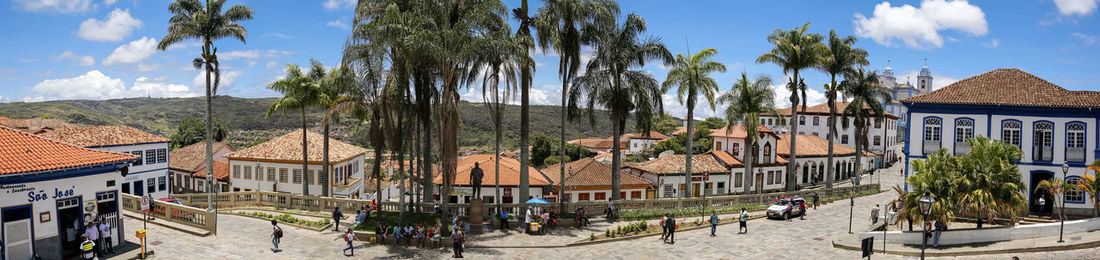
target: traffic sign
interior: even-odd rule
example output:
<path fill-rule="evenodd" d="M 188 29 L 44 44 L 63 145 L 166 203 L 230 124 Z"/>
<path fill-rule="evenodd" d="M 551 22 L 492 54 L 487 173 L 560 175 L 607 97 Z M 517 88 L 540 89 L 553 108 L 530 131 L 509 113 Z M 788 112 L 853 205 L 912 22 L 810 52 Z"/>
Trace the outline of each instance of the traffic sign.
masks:
<path fill-rule="evenodd" d="M 147 213 L 149 211 L 150 207 L 150 203 L 151 203 L 149 195 L 145 195 L 141 197 L 140 208 L 143 213 Z"/>

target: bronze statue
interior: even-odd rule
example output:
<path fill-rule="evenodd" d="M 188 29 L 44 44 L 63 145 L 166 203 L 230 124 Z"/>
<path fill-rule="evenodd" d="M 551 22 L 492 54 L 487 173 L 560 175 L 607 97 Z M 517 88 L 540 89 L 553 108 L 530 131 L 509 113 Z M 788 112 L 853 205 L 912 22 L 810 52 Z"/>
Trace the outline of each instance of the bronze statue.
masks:
<path fill-rule="evenodd" d="M 482 180 L 484 176 L 483 170 L 479 167 L 479 163 L 475 162 L 475 166 L 471 171 L 470 178 L 470 182 L 473 187 L 473 199 L 481 199 L 481 190 Z"/>

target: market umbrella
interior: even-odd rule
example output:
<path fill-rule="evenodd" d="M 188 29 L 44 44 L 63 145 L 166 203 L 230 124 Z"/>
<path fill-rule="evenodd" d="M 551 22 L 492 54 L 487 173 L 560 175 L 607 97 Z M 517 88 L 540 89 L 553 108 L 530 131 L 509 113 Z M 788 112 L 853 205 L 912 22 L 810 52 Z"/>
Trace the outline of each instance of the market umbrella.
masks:
<path fill-rule="evenodd" d="M 545 205 L 549 205 L 550 204 L 547 200 L 540 198 L 532 198 L 525 203 L 530 204 Z"/>

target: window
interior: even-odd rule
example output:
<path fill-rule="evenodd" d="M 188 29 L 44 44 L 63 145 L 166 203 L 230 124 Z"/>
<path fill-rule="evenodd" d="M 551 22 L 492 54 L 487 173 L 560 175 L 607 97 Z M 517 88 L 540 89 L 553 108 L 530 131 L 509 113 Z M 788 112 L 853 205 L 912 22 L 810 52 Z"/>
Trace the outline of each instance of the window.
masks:
<path fill-rule="evenodd" d="M 732 143 L 731 146 L 732 146 L 731 150 L 731 154 L 734 156 L 739 156 L 739 149 L 740 151 L 739 143 Z"/>
<path fill-rule="evenodd" d="M 235 179 L 240 179 L 241 177 L 241 173 L 240 171 L 241 169 L 239 165 L 234 165 L 232 169 L 232 178 Z"/>
<path fill-rule="evenodd" d="M 955 120 L 955 142 L 954 151 L 955 155 L 963 155 L 969 152 L 970 148 L 966 141 L 968 139 L 973 138 L 974 132 L 974 120 L 970 119 L 962 118 Z"/>
<path fill-rule="evenodd" d="M 1079 189 L 1075 189 L 1071 190 L 1066 188 L 1065 195 L 1065 201 L 1069 203 L 1084 203 L 1084 192 Z M 1081 183 L 1081 178 L 1077 176 L 1072 176 L 1067 178 L 1066 179 L 1066 185 L 1074 187 Z"/>
<path fill-rule="evenodd" d="M 1083 162 L 1085 159 L 1085 124 L 1080 122 L 1072 122 L 1066 125 L 1067 142 L 1066 147 L 1066 161 Z"/>
<path fill-rule="evenodd" d="M 121 189 L 122 189 L 122 193 L 129 194 L 131 194 L 130 189 L 130 183 L 123 183 Z"/>
<path fill-rule="evenodd" d="M 849 139 L 847 134 L 843 134 L 841 139 L 843 144 L 847 144 L 849 143 Z"/>
<path fill-rule="evenodd" d="M 163 191 L 167 189 L 167 183 L 166 178 L 165 176 L 161 176 L 159 177 L 158 178 L 158 189 L 159 191 Z"/>
<path fill-rule="evenodd" d="M 316 176 L 315 174 L 315 170 L 308 170 L 304 178 L 307 185 L 311 185 L 315 183 L 314 180 L 315 182 L 314 176 Z"/>
<path fill-rule="evenodd" d="M 718 182 L 717 185 L 717 191 L 720 191 L 725 190 L 725 183 L 723 182 Z"/>
<path fill-rule="evenodd" d="M 267 181 L 271 182 L 275 182 L 276 181 L 275 172 L 275 168 L 267 168 Z"/>
<path fill-rule="evenodd" d="M 1052 145 L 1053 129 L 1053 124 L 1050 122 L 1037 122 L 1034 126 L 1034 135 L 1033 160 L 1042 161 L 1051 161 L 1053 153 Z"/>
<path fill-rule="evenodd" d="M 717 141 L 716 143 L 715 141 L 716 145 L 715 150 L 723 150 L 723 143 L 721 141 Z"/>
<path fill-rule="evenodd" d="M 138 156 L 138 160 L 131 164 L 134 166 L 138 166 L 143 165 L 143 152 L 141 151 L 134 151 L 130 153 L 134 154 L 132 155 L 136 155 Z"/>
<path fill-rule="evenodd" d="M 799 121 L 799 125 L 805 125 L 805 116 L 800 116 Z"/>
<path fill-rule="evenodd" d="M 923 151 L 925 154 L 936 153 L 940 148 L 941 132 L 940 132 L 942 125 L 942 119 L 934 117 L 924 118 L 924 128 L 923 147 Z"/>
<path fill-rule="evenodd" d="M 739 172 L 735 174 L 735 178 L 734 181 L 735 187 L 743 187 L 743 181 L 744 173 L 740 172 Z"/>
<path fill-rule="evenodd" d="M 300 169 L 294 169 L 293 172 L 293 183 L 297 184 L 301 184 L 302 180 L 302 170 Z"/>
<path fill-rule="evenodd" d="M 157 163 L 167 163 L 167 149 L 163 149 L 163 148 L 157 150 Z"/>
<path fill-rule="evenodd" d="M 763 163 L 771 163 L 772 158 L 771 147 L 770 142 L 769 144 L 765 144 L 764 149 L 763 159 Z"/>
<path fill-rule="evenodd" d="M 289 181 L 288 174 L 288 169 L 286 168 L 280 168 L 279 171 L 279 182 L 286 183 Z"/>
<path fill-rule="evenodd" d="M 156 179 L 154 178 L 148 178 L 146 181 L 146 187 L 147 193 L 152 193 L 156 192 Z"/>
<path fill-rule="evenodd" d="M 820 120 L 818 116 L 814 116 L 812 120 L 813 120 L 812 123 L 814 126 L 818 126 Z"/>
<path fill-rule="evenodd" d="M 155 149 L 150 149 L 145 151 L 145 164 L 152 164 L 156 163 L 156 156 L 157 150 Z"/>
<path fill-rule="evenodd" d="M 630 198 L 633 199 L 642 199 L 642 192 L 640 191 L 632 191 L 630 194 Z"/>
<path fill-rule="evenodd" d="M 774 175 L 773 177 L 774 172 L 772 171 L 768 171 L 767 174 L 767 184 L 769 185 L 773 184 L 774 180 Z"/>
<path fill-rule="evenodd" d="M 253 179 L 252 178 L 251 171 L 251 166 L 244 166 L 244 179 L 249 180 Z"/>
<path fill-rule="evenodd" d="M 881 137 L 879 136 L 875 136 L 873 140 L 873 145 L 876 146 L 880 146 L 881 144 Z"/>
<path fill-rule="evenodd" d="M 775 182 L 776 184 L 780 184 L 783 183 L 783 179 L 782 177 L 783 175 L 781 171 L 775 171 L 775 176 L 774 174 Z"/>
<path fill-rule="evenodd" d="M 875 124 L 875 128 L 878 129 L 880 129 L 882 127 L 882 123 L 881 120 L 874 120 Z"/>
<path fill-rule="evenodd" d="M 674 197 L 673 196 L 674 192 L 672 184 L 665 184 L 663 188 L 663 197 L 668 198 Z"/>
<path fill-rule="evenodd" d="M 1002 140 L 1007 143 L 1020 147 L 1021 145 L 1021 122 L 1012 120 L 1002 122 Z"/>
<path fill-rule="evenodd" d="M 578 200 L 581 201 L 589 201 L 589 193 L 579 193 L 578 196 Z"/>

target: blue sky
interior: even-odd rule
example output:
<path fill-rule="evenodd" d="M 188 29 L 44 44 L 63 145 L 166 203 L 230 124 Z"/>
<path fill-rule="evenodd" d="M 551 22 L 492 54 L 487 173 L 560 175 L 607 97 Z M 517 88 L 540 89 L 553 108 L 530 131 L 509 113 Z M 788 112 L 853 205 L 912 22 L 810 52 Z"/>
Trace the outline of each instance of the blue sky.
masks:
<path fill-rule="evenodd" d="M 936 0 L 916 1 L 683 1 L 631 0 L 619 2 L 624 14 L 634 12 L 646 18 L 650 35 L 661 37 L 673 54 L 707 48 L 716 48 L 719 52 L 715 59 L 728 65 L 728 72 L 714 75 L 724 92 L 743 70 L 753 76 L 764 74 L 783 82 L 786 78 L 776 64 L 755 64 L 756 57 L 771 49 L 765 37 L 776 29 L 790 29 L 811 21 L 809 31 L 826 35 L 832 28 L 842 35 L 855 35 L 860 39 L 856 46 L 869 51 L 870 69 L 881 70 L 889 61 L 901 82 L 918 71 L 927 57 L 937 87 L 997 68 L 1018 67 L 1066 88 L 1076 90 L 1100 90 L 1100 23 L 1096 0 L 978 1 L 973 2 Z M 189 62 L 200 51 L 195 43 L 187 43 L 166 51 L 155 51 L 155 44 L 164 34 L 169 14 L 166 1 L 108 0 L 11 0 L 8 6 L 0 6 L 0 30 L 6 32 L 4 48 L 0 48 L 0 102 L 34 101 L 68 99 L 107 99 L 142 96 L 181 97 L 202 95 L 201 79 Z M 217 42 L 223 67 L 223 83 L 219 93 L 242 97 L 265 97 L 278 96 L 264 87 L 282 75 L 286 63 L 306 64 L 313 57 L 330 66 L 337 63 L 344 39 L 349 33 L 352 0 L 285 1 L 281 0 L 255 1 L 229 0 L 230 4 L 241 3 L 255 10 L 255 19 L 243 22 L 249 32 L 246 45 L 230 39 Z M 557 56 L 538 53 L 532 103 L 552 105 L 560 104 L 560 82 L 556 74 Z M 828 75 L 812 70 L 804 74 L 812 89 L 810 104 L 822 102 L 822 87 Z M 686 110 L 671 93 L 665 97 L 667 113 L 683 117 Z M 652 63 L 645 68 L 662 81 L 668 69 Z M 696 108 L 697 118 L 718 114 L 705 105 Z M 481 101 L 480 90 L 463 94 L 464 100 Z M 520 5 L 518 0 L 504 0 L 510 9 Z M 541 6 L 541 1 L 532 0 L 533 10 Z M 777 88 L 780 97 L 786 90 Z"/>

